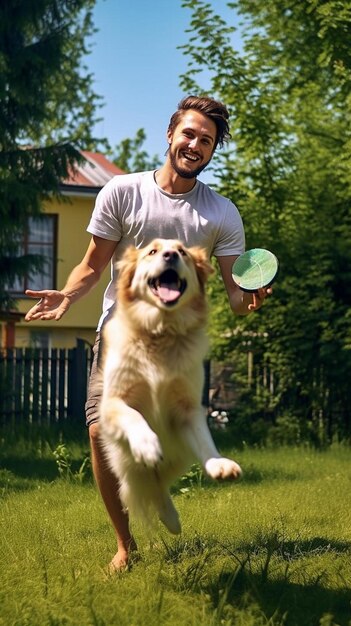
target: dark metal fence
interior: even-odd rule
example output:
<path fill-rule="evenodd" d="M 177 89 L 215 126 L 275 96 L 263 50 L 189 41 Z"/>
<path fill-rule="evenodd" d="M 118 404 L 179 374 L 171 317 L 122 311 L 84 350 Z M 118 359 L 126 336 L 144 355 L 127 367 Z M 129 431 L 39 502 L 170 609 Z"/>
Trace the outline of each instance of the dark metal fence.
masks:
<path fill-rule="evenodd" d="M 91 362 L 91 350 L 84 341 L 79 339 L 75 348 L 66 349 L 15 348 L 0 351 L 0 418 L 3 424 L 22 418 L 30 422 L 56 422 L 70 418 L 84 419 L 84 408 Z"/>

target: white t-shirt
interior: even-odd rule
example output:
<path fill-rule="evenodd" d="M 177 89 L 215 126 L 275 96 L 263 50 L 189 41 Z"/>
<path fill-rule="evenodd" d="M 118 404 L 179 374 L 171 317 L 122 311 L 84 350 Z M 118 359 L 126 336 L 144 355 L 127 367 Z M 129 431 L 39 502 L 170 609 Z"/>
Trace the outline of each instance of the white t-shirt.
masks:
<path fill-rule="evenodd" d="M 217 257 L 242 254 L 245 248 L 244 228 L 238 209 L 231 201 L 218 194 L 207 185 L 198 180 L 191 191 L 181 194 L 170 194 L 161 189 L 155 181 L 154 171 L 114 176 L 98 194 L 95 205 L 87 231 L 93 235 L 109 240 L 119 242 L 111 263 L 111 279 L 104 295 L 102 316 L 99 323 L 99 327 L 111 307 L 115 302 L 115 283 L 116 275 L 115 264 L 128 246 L 133 245 L 138 248 L 144 247 L 155 238 L 178 239 L 188 247 L 196 245 L 206 248 L 209 259 L 213 254 Z"/>

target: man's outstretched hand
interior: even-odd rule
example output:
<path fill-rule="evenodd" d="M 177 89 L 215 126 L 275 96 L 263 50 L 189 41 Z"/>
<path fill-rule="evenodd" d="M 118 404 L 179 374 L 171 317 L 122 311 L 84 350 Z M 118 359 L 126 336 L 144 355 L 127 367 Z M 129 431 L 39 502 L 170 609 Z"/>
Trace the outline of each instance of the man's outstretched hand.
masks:
<path fill-rule="evenodd" d="M 26 290 L 26 295 L 32 298 L 39 298 L 38 302 L 28 311 L 25 317 L 25 321 L 40 320 L 54 320 L 58 321 L 67 311 L 71 305 L 70 298 L 61 292 L 56 290 L 42 290 L 40 291 Z"/>

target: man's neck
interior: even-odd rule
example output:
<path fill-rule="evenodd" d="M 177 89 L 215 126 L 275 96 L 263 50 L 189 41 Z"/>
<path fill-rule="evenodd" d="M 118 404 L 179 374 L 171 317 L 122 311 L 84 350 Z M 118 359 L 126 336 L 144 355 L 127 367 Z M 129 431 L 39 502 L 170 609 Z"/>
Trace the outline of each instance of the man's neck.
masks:
<path fill-rule="evenodd" d="M 160 169 L 156 171 L 155 175 L 155 179 L 158 186 L 166 192 L 172 194 L 177 194 L 186 193 L 192 190 L 196 183 L 196 178 L 187 179 L 180 176 L 173 170 L 173 168 L 169 167 L 167 161 Z"/>

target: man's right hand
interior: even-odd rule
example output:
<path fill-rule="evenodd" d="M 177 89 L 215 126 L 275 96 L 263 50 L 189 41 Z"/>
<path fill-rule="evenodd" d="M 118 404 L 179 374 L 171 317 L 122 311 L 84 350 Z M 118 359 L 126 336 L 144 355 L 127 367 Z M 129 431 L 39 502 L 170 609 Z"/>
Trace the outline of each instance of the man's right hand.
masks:
<path fill-rule="evenodd" d="M 39 300 L 27 313 L 25 317 L 25 321 L 40 320 L 54 320 L 58 321 L 67 311 L 71 306 L 70 298 L 60 291 L 54 290 L 42 290 L 40 291 L 26 290 L 26 295 L 32 298 L 39 298 Z"/>

